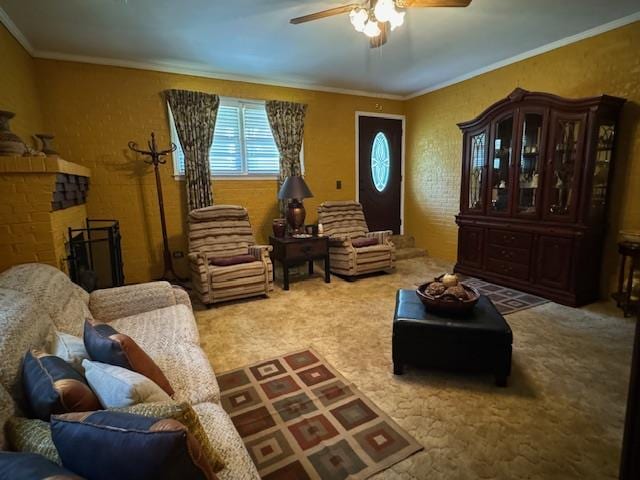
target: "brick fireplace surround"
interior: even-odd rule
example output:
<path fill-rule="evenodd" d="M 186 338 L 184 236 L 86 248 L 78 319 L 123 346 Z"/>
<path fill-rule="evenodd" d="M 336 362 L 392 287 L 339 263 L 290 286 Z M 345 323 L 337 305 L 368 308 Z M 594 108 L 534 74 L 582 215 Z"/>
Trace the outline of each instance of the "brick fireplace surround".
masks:
<path fill-rule="evenodd" d="M 66 260 L 67 254 L 66 246 L 69 227 L 82 228 L 87 216 L 85 200 L 90 176 L 90 170 L 80 165 L 55 157 L 6 157 L 0 157 L 0 189 L 5 200 L 0 205 L 0 247 L 2 251 L 0 258 L 0 272 L 15 264 L 30 262 L 39 262 L 52 265 L 67 272 Z"/>

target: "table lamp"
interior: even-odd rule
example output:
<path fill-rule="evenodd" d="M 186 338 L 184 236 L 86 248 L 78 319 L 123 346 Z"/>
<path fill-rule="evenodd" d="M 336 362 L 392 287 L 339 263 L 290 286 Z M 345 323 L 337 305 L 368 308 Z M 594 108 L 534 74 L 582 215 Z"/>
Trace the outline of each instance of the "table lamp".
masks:
<path fill-rule="evenodd" d="M 287 207 L 286 216 L 290 229 L 294 233 L 299 233 L 303 230 L 306 213 L 302 200 L 306 198 L 314 197 L 304 180 L 301 176 L 290 176 L 285 179 L 278 194 L 278 198 L 282 200 L 290 200 Z"/>

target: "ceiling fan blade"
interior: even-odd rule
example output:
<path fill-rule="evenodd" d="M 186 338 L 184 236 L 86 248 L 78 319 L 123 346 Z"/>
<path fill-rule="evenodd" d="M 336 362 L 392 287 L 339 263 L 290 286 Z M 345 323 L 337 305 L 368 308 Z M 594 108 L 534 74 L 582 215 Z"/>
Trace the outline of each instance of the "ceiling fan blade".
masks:
<path fill-rule="evenodd" d="M 385 22 L 380 25 L 381 29 L 381 33 L 377 37 L 369 38 L 369 45 L 371 49 L 378 48 L 387 43 L 389 37 L 390 31 L 390 26 L 388 22 Z"/>
<path fill-rule="evenodd" d="M 290 22 L 292 24 L 298 24 L 316 20 L 349 12 L 353 9 L 360 6 L 359 4 L 351 4 L 333 8 L 307 15 L 291 19 Z"/>
<path fill-rule="evenodd" d="M 471 2 L 471 0 L 397 0 L 396 2 L 397 6 L 401 8 L 424 7 L 467 7 Z"/>

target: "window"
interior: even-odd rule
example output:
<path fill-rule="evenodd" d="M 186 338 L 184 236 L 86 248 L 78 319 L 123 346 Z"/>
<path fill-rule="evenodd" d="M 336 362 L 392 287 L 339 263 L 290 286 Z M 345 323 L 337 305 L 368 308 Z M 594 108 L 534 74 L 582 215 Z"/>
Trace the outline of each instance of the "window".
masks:
<path fill-rule="evenodd" d="M 221 98 L 220 105 L 218 110 L 212 145 L 209 154 L 209 160 L 212 176 L 220 177 L 225 176 L 256 176 L 260 177 L 269 176 L 277 176 L 279 172 L 279 153 L 274 141 L 270 126 L 267 117 L 264 102 L 247 101 Z M 185 175 L 184 154 L 179 142 L 172 115 L 169 115 L 172 140 L 178 147 L 174 155 L 174 170 L 176 175 Z"/>

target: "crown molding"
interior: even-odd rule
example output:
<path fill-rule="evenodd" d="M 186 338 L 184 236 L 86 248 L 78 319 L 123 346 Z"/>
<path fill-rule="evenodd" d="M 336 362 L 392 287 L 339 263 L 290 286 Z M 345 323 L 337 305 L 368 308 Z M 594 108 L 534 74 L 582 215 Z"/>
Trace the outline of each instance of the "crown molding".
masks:
<path fill-rule="evenodd" d="M 0 8 L 0 21 L 7 29 L 10 33 L 31 56 L 34 56 L 34 49 L 29 41 L 11 19 L 1 6 Z"/>
<path fill-rule="evenodd" d="M 266 78 L 221 73 L 196 64 L 179 64 L 167 62 L 144 62 L 78 55 L 36 50 L 33 54 L 34 58 L 110 66 L 193 76 L 222 80 L 226 80 L 272 86 L 349 95 L 397 100 L 403 100 L 405 96 L 402 95 L 326 86 L 303 83 L 288 82 Z"/>
<path fill-rule="evenodd" d="M 83 63 L 186 75 L 223 80 L 236 81 L 256 84 L 340 94 L 395 100 L 409 100 L 447 87 L 524 60 L 636 22 L 640 20 L 640 11 L 635 13 L 562 39 L 547 44 L 444 81 L 421 90 L 406 95 L 341 88 L 303 83 L 289 82 L 265 78 L 220 73 L 207 68 L 202 65 L 165 62 L 145 62 L 69 54 L 58 52 L 36 50 L 25 36 L 4 10 L 0 6 L 0 21 L 30 55 L 35 58 Z"/>
<path fill-rule="evenodd" d="M 501 68 L 527 59 L 580 41 L 627 25 L 635 22 L 640 21 L 640 11 L 635 13 L 579 33 L 547 44 L 489 65 L 450 79 L 427 88 L 403 97 L 403 100 L 408 100 L 470 79 L 475 77 Z"/>

